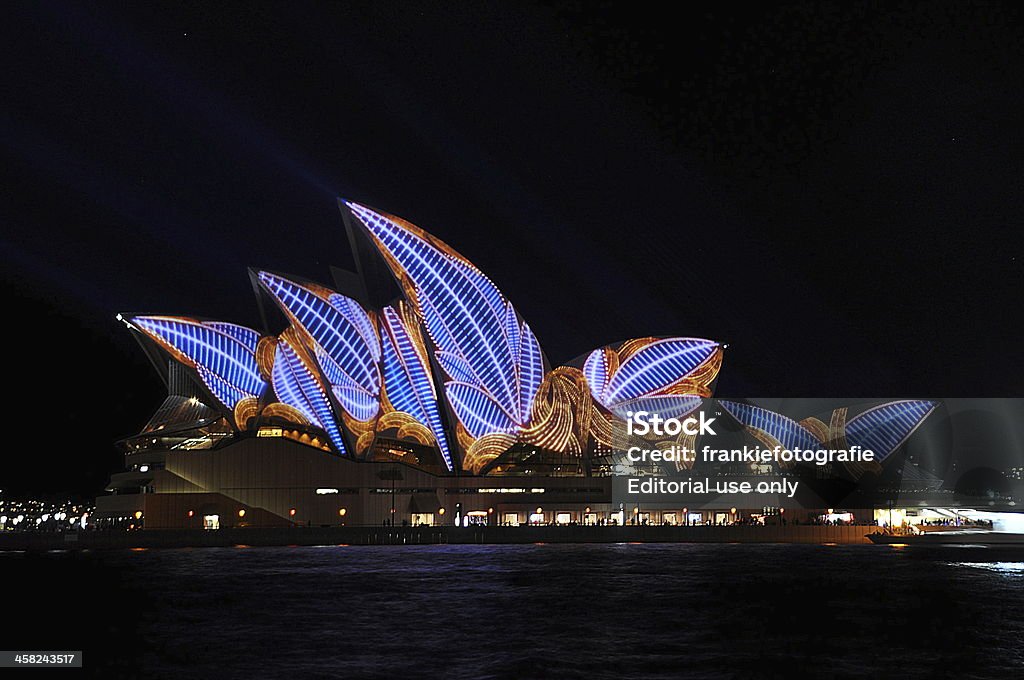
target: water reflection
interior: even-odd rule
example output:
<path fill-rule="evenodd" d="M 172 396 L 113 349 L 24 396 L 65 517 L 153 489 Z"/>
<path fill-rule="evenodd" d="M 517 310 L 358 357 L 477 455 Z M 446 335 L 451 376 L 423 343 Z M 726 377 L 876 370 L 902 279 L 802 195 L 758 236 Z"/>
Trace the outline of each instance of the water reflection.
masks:
<path fill-rule="evenodd" d="M 958 562 L 953 564 L 956 566 L 973 568 L 1009 575 L 1024 575 L 1024 562 Z"/>
<path fill-rule="evenodd" d="M 621 545 L 478 545 L 231 548 L 19 555 L 2 556 L 5 577 L 37 599 L 0 631 L 10 648 L 38 646 L 40 630 L 60 648 L 84 648 L 92 674 L 129 678 L 144 668 L 148 677 L 215 677 L 219 680 L 288 677 L 510 679 L 559 677 L 592 680 L 631 678 L 889 677 L 910 678 L 1019 677 L 1024 661 L 1024 556 L 1019 549 L 885 549 L 878 546 L 625 544 Z M 82 621 L 83 627 L 53 630 L 53 619 Z"/>

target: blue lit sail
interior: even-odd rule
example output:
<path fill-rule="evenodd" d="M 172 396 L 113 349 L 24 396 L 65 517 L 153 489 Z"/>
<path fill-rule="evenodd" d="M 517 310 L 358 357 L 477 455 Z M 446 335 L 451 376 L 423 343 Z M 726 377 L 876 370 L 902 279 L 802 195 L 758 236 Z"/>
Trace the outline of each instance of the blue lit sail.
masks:
<path fill-rule="evenodd" d="M 297 329 L 305 333 L 315 345 L 314 356 L 331 385 L 333 393 L 347 413 L 358 421 L 368 421 L 377 414 L 380 379 L 378 364 L 381 354 L 380 345 L 368 315 L 357 302 L 336 293 L 322 293 L 282 277 L 264 271 L 258 274 L 259 281 L 270 292 Z"/>
<path fill-rule="evenodd" d="M 618 415 L 632 408 L 628 405 L 639 400 L 648 403 L 645 410 L 652 410 L 650 398 L 687 394 L 692 390 L 704 395 L 710 395 L 707 385 L 717 374 L 717 366 L 712 363 L 720 354 L 720 345 L 712 341 L 695 338 L 650 338 L 628 341 L 616 352 L 606 348 L 593 351 L 584 362 L 583 371 L 592 395 L 597 402 Z M 690 407 L 690 402 L 676 399 L 661 402 L 662 406 L 674 413 L 680 413 Z M 696 376 L 695 372 L 704 367 L 712 367 L 706 376 Z M 663 413 L 664 417 L 680 417 Z M 692 378 L 692 384 L 686 382 Z"/>
<path fill-rule="evenodd" d="M 287 336 L 290 331 L 282 335 L 277 344 L 272 374 L 273 389 L 279 401 L 298 410 L 313 424 L 326 432 L 338 453 L 345 455 L 347 451 L 336 422 L 332 407 L 322 384 L 314 372 L 302 356 L 302 349 L 294 346 Z"/>
<path fill-rule="evenodd" d="M 228 335 L 232 337 L 251 351 L 255 352 L 260 336 L 258 332 L 247 327 L 232 323 L 226 322 L 218 322 L 206 321 L 203 325 Z"/>
<path fill-rule="evenodd" d="M 212 394 L 228 409 L 233 409 L 238 402 L 247 397 L 260 397 L 266 385 L 255 362 L 255 350 L 260 337 L 256 331 L 239 325 L 219 322 L 203 322 L 187 318 L 156 316 L 138 316 L 131 319 L 131 323 L 170 352 L 177 360 L 194 369 Z"/>
<path fill-rule="evenodd" d="M 382 309 L 382 362 L 385 396 L 396 410 L 407 413 L 430 429 L 449 471 L 455 468 L 442 425 L 435 391 L 425 359 L 419 354 L 399 313 L 392 306 Z"/>
<path fill-rule="evenodd" d="M 529 422 L 532 404 L 543 377 L 543 356 L 532 332 L 526 324 L 520 322 L 513 308 L 486 276 L 447 246 L 404 221 L 377 213 L 360 205 L 349 203 L 349 207 L 365 226 L 386 257 L 395 274 L 410 284 L 414 304 L 437 351 L 435 357 L 450 380 L 445 383 L 445 393 L 459 421 L 471 437 L 478 438 L 489 433 L 513 433 L 519 431 Z"/>
<path fill-rule="evenodd" d="M 506 305 L 505 322 L 505 331 L 513 357 L 517 362 L 520 355 L 520 324 L 516 313 L 510 302 Z"/>
<path fill-rule="evenodd" d="M 850 446 L 859 445 L 862 449 L 874 451 L 876 460 L 882 461 L 903 444 L 937 406 L 937 402 L 921 400 L 901 400 L 880 405 L 866 411 L 851 419 L 846 423 L 845 434 L 847 442 Z"/>
<path fill-rule="evenodd" d="M 475 439 L 491 433 L 513 433 L 517 426 L 489 395 L 473 385 L 459 382 L 447 382 L 446 393 L 456 414 L 467 431 Z"/>
<path fill-rule="evenodd" d="M 692 338 L 670 338 L 653 342 L 637 352 L 620 365 L 609 381 L 603 394 L 608 404 L 653 394 L 680 380 L 713 355 L 719 346 L 714 341 Z"/>
<path fill-rule="evenodd" d="M 524 321 L 519 329 L 517 346 L 518 352 L 517 361 L 519 374 L 520 392 L 520 410 L 524 422 L 528 419 L 533 402 L 544 377 L 544 361 L 539 343 L 529 326 Z"/>
<path fill-rule="evenodd" d="M 597 401 L 602 403 L 603 395 L 607 385 L 609 370 L 607 352 L 603 349 L 598 349 L 589 354 L 584 364 L 583 373 L 587 382 L 592 395 Z"/>

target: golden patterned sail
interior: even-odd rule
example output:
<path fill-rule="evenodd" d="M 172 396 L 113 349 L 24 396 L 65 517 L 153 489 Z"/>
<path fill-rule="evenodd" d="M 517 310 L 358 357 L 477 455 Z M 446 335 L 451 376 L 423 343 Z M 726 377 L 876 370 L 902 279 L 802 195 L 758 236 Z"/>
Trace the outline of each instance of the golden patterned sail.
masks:
<path fill-rule="evenodd" d="M 455 425 L 455 441 L 465 457 L 477 440 L 491 434 L 506 434 L 514 442 L 529 424 L 533 402 L 544 376 L 545 362 L 538 342 L 529 326 L 520 318 L 512 305 L 483 273 L 447 245 L 406 221 L 350 202 L 348 207 L 359 220 L 400 283 L 431 345 L 430 359 L 443 381 L 444 398 Z M 492 442 L 510 440 L 504 437 L 487 440 Z"/>

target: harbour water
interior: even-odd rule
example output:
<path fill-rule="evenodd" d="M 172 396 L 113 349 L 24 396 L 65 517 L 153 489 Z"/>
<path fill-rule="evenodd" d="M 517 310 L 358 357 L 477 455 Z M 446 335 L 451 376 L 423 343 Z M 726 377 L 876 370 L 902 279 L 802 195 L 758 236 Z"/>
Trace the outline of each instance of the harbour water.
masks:
<path fill-rule="evenodd" d="M 734 678 L 814 676 L 824 678 L 1020 677 L 1024 670 L 1024 549 L 947 547 L 928 550 L 866 545 L 601 544 L 597 545 L 472 545 L 219 548 L 0 553 L 0 568 L 8 596 L 3 625 L 3 649 L 84 649 L 85 674 L 105 677 L 274 678 Z"/>

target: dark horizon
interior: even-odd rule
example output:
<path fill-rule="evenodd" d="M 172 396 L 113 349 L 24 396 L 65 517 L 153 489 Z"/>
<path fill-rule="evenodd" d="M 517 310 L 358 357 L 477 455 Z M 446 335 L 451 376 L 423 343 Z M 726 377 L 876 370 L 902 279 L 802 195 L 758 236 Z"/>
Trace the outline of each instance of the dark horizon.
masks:
<path fill-rule="evenodd" d="M 5 28 L 10 92 L 2 106 L 4 179 L 1 291 L 9 307 L 4 356 L 34 373 L 9 381 L 3 406 L 15 420 L 0 488 L 12 493 L 97 493 L 121 462 L 112 442 L 141 428 L 164 394 L 160 380 L 114 314 L 125 310 L 194 315 L 261 326 L 246 269 L 253 265 L 331 284 L 329 266 L 353 266 L 335 197 L 351 198 L 401 216 L 444 240 L 487 273 L 530 323 L 553 366 L 617 339 L 654 335 L 693 335 L 729 343 L 717 391 L 721 396 L 1017 397 L 1024 363 L 1015 322 L 1022 286 L 1021 124 L 1024 120 L 1024 20 L 1015 4 L 729 7 L 695 13 L 682 25 L 613 5 L 529 4 L 417 5 L 415 13 L 375 4 L 267 6 L 244 10 L 225 6 L 19 6 Z"/>

